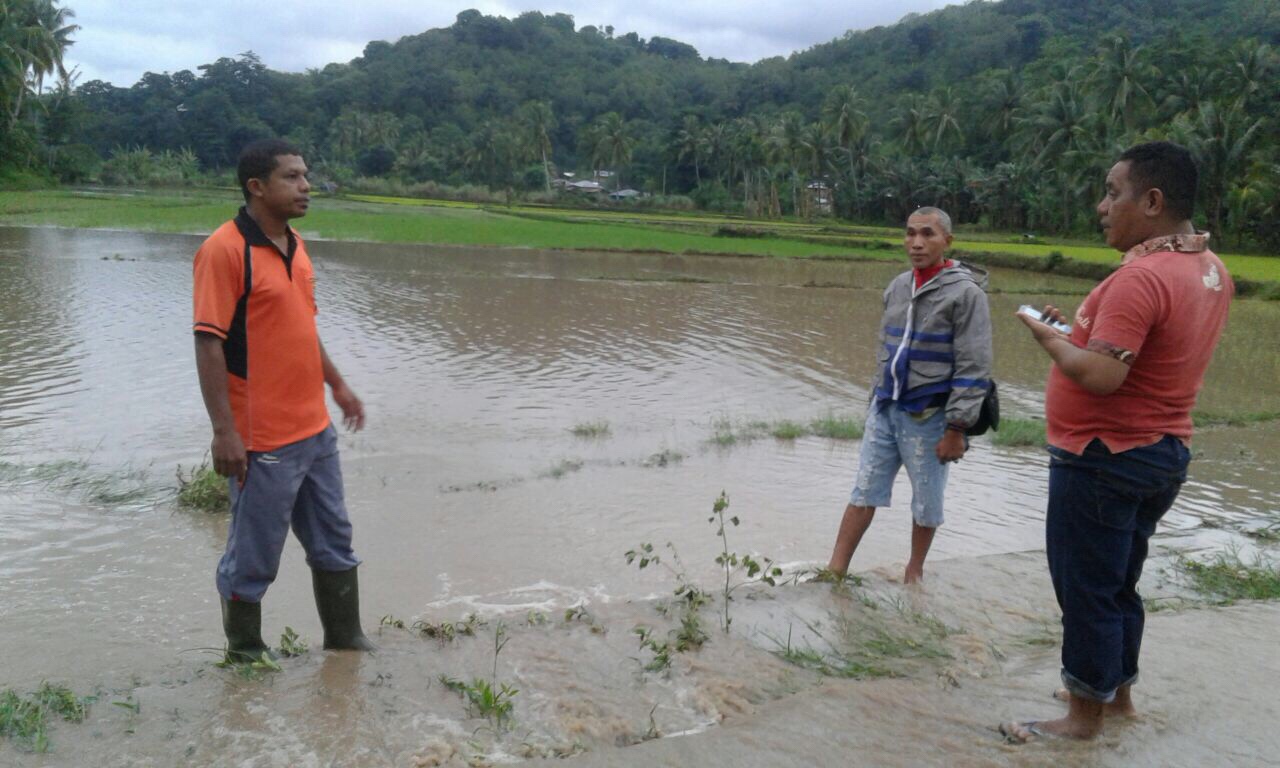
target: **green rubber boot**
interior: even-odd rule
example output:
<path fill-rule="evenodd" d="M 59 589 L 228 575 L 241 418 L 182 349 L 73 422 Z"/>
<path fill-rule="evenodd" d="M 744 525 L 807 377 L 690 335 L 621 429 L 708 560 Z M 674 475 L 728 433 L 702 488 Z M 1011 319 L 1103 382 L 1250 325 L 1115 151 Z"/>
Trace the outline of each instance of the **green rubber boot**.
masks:
<path fill-rule="evenodd" d="M 376 646 L 363 634 L 359 614 L 357 567 L 336 572 L 313 569 L 313 587 L 317 606 L 324 633 L 324 649 L 343 650 L 376 651 Z"/>
<path fill-rule="evenodd" d="M 264 658 L 274 661 L 276 657 L 261 638 L 261 603 L 222 599 L 221 601 L 223 624 L 227 640 L 226 661 L 233 663 L 249 663 L 260 661 Z"/>

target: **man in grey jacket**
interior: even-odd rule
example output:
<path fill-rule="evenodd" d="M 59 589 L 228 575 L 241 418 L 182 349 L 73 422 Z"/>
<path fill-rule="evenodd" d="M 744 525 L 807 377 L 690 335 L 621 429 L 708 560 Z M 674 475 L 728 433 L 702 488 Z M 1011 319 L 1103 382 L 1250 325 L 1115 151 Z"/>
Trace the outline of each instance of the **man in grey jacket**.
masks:
<path fill-rule="evenodd" d="M 834 576 L 843 576 L 878 507 L 890 505 L 893 481 L 904 464 L 911 482 L 913 522 L 910 557 L 903 580 L 910 585 L 923 579 L 923 565 L 938 526 L 943 523 L 943 497 L 949 464 L 962 458 L 967 449 L 966 429 L 977 421 L 982 402 L 990 386 L 992 332 L 983 271 L 944 258 L 952 239 L 950 216 L 938 208 L 924 207 L 913 213 L 907 221 L 905 247 L 913 269 L 896 277 L 885 291 L 878 351 L 878 368 L 861 449 L 860 465 L 850 501 L 846 508 L 828 568 Z"/>

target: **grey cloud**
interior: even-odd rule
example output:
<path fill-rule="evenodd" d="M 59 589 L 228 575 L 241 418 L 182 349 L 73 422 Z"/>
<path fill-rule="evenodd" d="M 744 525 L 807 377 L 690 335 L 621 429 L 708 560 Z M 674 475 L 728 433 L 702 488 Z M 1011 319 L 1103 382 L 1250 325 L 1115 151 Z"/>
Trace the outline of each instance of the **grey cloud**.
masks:
<path fill-rule="evenodd" d="M 756 0 L 696 2 L 669 0 L 596 0 L 562 0 L 554 8 L 526 2 L 464 2 L 454 5 L 406 0 L 363 0 L 355 11 L 349 0 L 200 1 L 190 0 L 67 0 L 82 27 L 66 60 L 81 68 L 82 80 L 105 79 L 119 85 L 132 85 L 145 71 L 174 72 L 253 49 L 274 70 L 298 71 L 352 59 L 372 40 L 390 40 L 451 24 L 459 11 L 469 8 L 512 18 L 527 10 L 570 13 L 578 25 L 613 26 L 616 35 L 634 31 L 642 37 L 665 36 L 694 45 L 702 55 L 747 62 L 798 51 L 840 36 L 846 30 L 891 23 L 907 13 L 932 10 L 947 4 L 944 0 L 907 0 L 892 4 L 859 0 L 841 3 L 795 0 L 788 4 Z"/>

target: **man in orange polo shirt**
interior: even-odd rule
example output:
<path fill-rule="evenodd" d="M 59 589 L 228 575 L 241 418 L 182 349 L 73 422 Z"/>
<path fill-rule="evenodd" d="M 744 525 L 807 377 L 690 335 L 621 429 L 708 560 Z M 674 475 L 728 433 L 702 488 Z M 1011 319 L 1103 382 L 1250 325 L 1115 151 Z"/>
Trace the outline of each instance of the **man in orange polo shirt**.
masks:
<path fill-rule="evenodd" d="M 1195 232 L 1192 221 L 1198 173 L 1189 151 L 1170 142 L 1150 142 L 1127 150 L 1106 176 L 1106 192 L 1097 210 L 1108 244 L 1123 253 L 1122 265 L 1090 293 L 1079 309 L 1069 336 L 1042 322 L 1018 315 L 1053 361 L 1046 392 L 1047 435 L 1051 457 L 1046 543 L 1050 573 L 1063 618 L 1062 699 L 1070 704 L 1066 718 L 1006 723 L 1000 728 L 1012 742 L 1040 736 L 1095 737 L 1108 717 L 1134 717 L 1131 687 L 1137 680 L 1144 621 L 1143 601 L 1136 590 L 1156 524 L 1173 503 L 1186 477 L 1192 428 L 1191 412 L 1215 347 L 1224 328 L 1234 287 L 1221 260 L 1208 248 L 1208 234 Z M 1062 319 L 1056 307 L 1045 308 L 1049 320 Z"/>
<path fill-rule="evenodd" d="M 359 623 L 357 559 L 351 547 L 352 530 L 345 507 L 336 435 L 326 407 L 324 386 L 327 382 L 349 429 L 360 430 L 365 418 L 362 402 L 349 388 L 321 345 L 315 322 L 314 272 L 304 244 L 287 221 L 305 215 L 309 204 L 308 170 L 297 148 L 276 139 L 247 145 L 238 161 L 238 175 L 246 205 L 203 243 L 194 260 L 194 331 L 197 368 L 204 402 L 213 427 L 212 453 L 215 471 L 229 478 L 232 507 L 227 546 L 216 571 L 229 658 L 238 662 L 271 655 L 261 636 L 261 600 L 277 574 L 284 542 L 291 527 L 305 549 L 327 649 L 373 650 Z"/>

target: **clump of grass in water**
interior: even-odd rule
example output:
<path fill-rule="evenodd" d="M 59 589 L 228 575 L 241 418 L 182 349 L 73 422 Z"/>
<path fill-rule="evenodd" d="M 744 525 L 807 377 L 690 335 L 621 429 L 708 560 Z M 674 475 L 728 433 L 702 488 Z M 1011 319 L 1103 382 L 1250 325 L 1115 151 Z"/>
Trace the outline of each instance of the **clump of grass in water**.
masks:
<path fill-rule="evenodd" d="M 543 475 L 552 479 L 560 479 L 569 474 L 581 470 L 585 464 L 580 460 L 567 459 L 559 461 L 555 464 Z"/>
<path fill-rule="evenodd" d="M 663 449 L 663 450 L 648 457 L 642 464 L 644 467 L 664 467 L 681 462 L 685 458 L 684 454 L 678 451 L 670 449 Z"/>
<path fill-rule="evenodd" d="M 0 735 L 12 741 L 18 749 L 40 753 L 48 751 L 49 743 L 47 731 L 48 721 L 51 716 L 61 716 L 66 722 L 81 723 L 87 715 L 89 704 L 96 699 L 92 697 L 78 697 L 68 688 L 43 682 L 37 691 L 24 698 L 11 689 L 0 692 Z"/>
<path fill-rule="evenodd" d="M 1175 568 L 1190 578 L 1192 587 L 1199 592 L 1218 598 L 1221 604 L 1229 604 L 1240 599 L 1255 600 L 1280 599 L 1280 569 L 1275 564 L 1259 555 L 1251 565 L 1242 562 L 1237 551 L 1218 553 L 1213 560 L 1200 562 L 1183 557 L 1176 561 Z"/>
<path fill-rule="evenodd" d="M 1226 426 L 1243 426 L 1272 421 L 1280 419 L 1280 411 L 1247 412 L 1241 413 L 1224 413 L 1205 411 L 1194 411 L 1192 415 L 1193 424 L 1197 427 Z"/>
<path fill-rule="evenodd" d="M 1011 447 L 1038 446 L 1046 442 L 1046 429 L 1045 422 L 1041 420 L 1014 418 L 1006 417 L 1001 420 L 998 430 L 991 433 L 992 442 L 996 445 Z"/>
<path fill-rule="evenodd" d="M 775 438 L 781 440 L 794 440 L 805 436 L 809 433 L 805 426 L 793 421 L 784 420 L 774 423 L 770 428 L 770 434 Z"/>
<path fill-rule="evenodd" d="M 584 438 L 602 438 L 611 435 L 611 424 L 606 420 L 601 420 L 580 423 L 573 426 L 570 431 L 577 437 Z"/>
<path fill-rule="evenodd" d="M 212 513 L 229 512 L 230 502 L 228 484 L 225 478 L 218 475 L 208 464 L 207 458 L 198 467 L 194 467 L 186 474 L 180 465 L 177 470 L 177 478 L 179 486 L 177 501 L 181 507 Z"/>
<path fill-rule="evenodd" d="M 862 421 L 852 417 L 830 414 L 811 422 L 809 426 L 811 433 L 819 437 L 842 440 L 853 440 L 863 438 L 864 425 Z"/>

